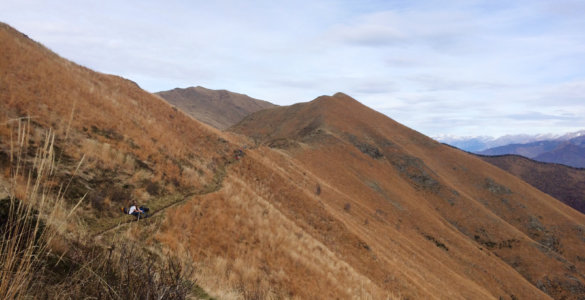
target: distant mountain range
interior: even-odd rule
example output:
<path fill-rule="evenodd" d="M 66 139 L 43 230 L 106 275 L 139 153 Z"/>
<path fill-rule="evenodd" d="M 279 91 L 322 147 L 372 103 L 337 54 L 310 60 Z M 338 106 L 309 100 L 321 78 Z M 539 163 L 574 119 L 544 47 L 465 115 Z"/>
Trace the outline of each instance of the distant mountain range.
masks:
<path fill-rule="evenodd" d="M 564 141 L 577 137 L 585 135 L 585 130 L 564 134 L 537 134 L 533 135 L 527 134 L 507 135 L 496 138 L 489 136 L 465 136 L 441 135 L 433 137 L 437 141 L 450 145 L 469 152 L 477 153 L 492 148 L 513 144 L 523 144 L 541 141 L 553 140 Z"/>
<path fill-rule="evenodd" d="M 567 140 L 560 138 L 549 140 L 545 140 L 523 144 L 512 144 L 493 148 L 478 152 L 478 154 L 487 155 L 497 155 L 514 154 L 519 155 L 539 161 L 544 162 L 557 163 L 579 168 L 585 168 L 585 135 L 580 135 Z"/>
<path fill-rule="evenodd" d="M 217 128 L 223 130 L 235 124 L 241 120 L 246 116 L 256 111 L 277 106 L 269 102 L 252 98 L 246 95 L 232 92 L 225 90 L 213 90 L 199 86 L 182 89 L 177 88 L 167 91 L 163 91 L 156 93 L 171 104 L 200 121 Z"/>
<path fill-rule="evenodd" d="M 533 159 L 537 161 L 562 164 L 573 167 L 581 168 L 585 168 L 585 130 L 561 135 L 554 135 L 550 134 L 540 135 L 509 135 L 494 139 L 490 137 L 454 137 L 446 136 L 434 137 L 439 141 L 456 147 L 466 151 L 483 155 L 518 155 Z"/>

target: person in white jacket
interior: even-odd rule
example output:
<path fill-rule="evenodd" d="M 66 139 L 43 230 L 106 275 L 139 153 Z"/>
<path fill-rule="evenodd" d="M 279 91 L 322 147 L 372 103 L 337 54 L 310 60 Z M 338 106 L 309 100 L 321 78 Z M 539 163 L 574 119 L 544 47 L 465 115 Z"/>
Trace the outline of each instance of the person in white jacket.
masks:
<path fill-rule="evenodd" d="M 135 202 L 133 202 L 128 210 L 128 214 L 132 215 L 138 218 L 143 218 L 149 216 L 145 214 L 150 210 L 147 208 L 142 206 L 138 207 Z"/>

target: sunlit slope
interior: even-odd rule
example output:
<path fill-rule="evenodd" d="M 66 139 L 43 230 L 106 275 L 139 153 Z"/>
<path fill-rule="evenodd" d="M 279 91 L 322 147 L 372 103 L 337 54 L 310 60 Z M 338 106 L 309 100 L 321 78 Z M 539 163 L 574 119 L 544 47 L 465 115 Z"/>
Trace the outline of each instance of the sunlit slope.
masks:
<path fill-rule="evenodd" d="M 229 143 L 219 137 L 216 130 L 197 121 L 177 110 L 160 98 L 140 89 L 134 82 L 115 76 L 98 73 L 64 59 L 5 24 L 0 24 L 0 124 L 0 149 L 7 158 L 10 150 L 11 130 L 17 126 L 19 119 L 32 125 L 30 146 L 32 154 L 44 138 L 44 132 L 49 129 L 55 131 L 62 179 L 73 174 L 78 163 L 82 161 L 76 177 L 69 185 L 68 192 L 72 202 L 87 194 L 86 200 L 92 209 L 85 210 L 92 218 L 113 217 L 119 213 L 119 207 L 134 200 L 157 208 L 169 204 L 165 196 L 197 192 L 212 188 L 230 147 Z"/>
<path fill-rule="evenodd" d="M 340 225 L 340 232 L 357 237 L 362 243 L 346 243 L 347 239 L 312 224 L 306 224 L 317 231 L 312 236 L 329 245 L 341 257 L 383 289 L 393 290 L 417 297 L 436 296 L 440 298 L 491 297 L 547 298 L 546 294 L 555 298 L 576 297 L 585 291 L 582 273 L 585 267 L 582 254 L 585 249 L 584 217 L 558 201 L 540 192 L 517 178 L 470 155 L 440 144 L 385 117 L 343 94 L 321 97 L 311 102 L 258 112 L 246 118 L 231 130 L 251 136 L 256 143 L 270 146 L 291 161 L 283 167 L 283 181 L 293 185 L 305 182 L 307 191 L 304 197 L 283 196 L 282 204 L 289 204 L 291 215 L 315 214 L 318 206 L 323 214 Z M 308 182 L 299 178 L 287 178 L 294 170 L 313 179 Z M 360 244 L 371 256 L 359 256 Z"/>

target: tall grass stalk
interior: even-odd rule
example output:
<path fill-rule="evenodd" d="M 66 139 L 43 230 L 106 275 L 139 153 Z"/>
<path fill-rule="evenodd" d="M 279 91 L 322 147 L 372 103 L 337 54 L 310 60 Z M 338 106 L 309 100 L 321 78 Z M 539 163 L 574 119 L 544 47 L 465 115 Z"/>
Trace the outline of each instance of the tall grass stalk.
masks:
<path fill-rule="evenodd" d="M 63 223 L 56 220 L 62 213 L 64 205 L 64 193 L 60 192 L 55 195 L 51 192 L 54 187 L 56 166 L 54 149 L 55 135 L 52 130 L 48 130 L 43 144 L 38 146 L 34 156 L 30 155 L 29 135 L 31 128 L 30 119 L 18 119 L 10 124 L 16 123 L 16 135 L 11 130 L 10 149 L 10 162 L 9 195 L 8 199 L 1 200 L 8 209 L 5 219 L 0 224 L 0 299 L 16 299 L 26 297 L 31 286 L 34 274 L 38 271 L 49 250 L 47 246 L 55 236 L 57 232 L 56 224 Z"/>

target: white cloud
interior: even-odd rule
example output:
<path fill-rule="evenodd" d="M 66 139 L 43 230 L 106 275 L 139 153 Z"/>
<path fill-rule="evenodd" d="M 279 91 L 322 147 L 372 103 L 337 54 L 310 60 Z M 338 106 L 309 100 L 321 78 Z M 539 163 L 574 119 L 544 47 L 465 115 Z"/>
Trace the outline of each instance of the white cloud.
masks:
<path fill-rule="evenodd" d="M 179 1 L 62 1 L 55 3 L 37 0 L 3 0 L 0 18 L 67 58 L 98 71 L 120 75 L 135 81 L 145 89 L 152 91 L 199 85 L 211 88 L 224 88 L 280 104 L 308 101 L 320 95 L 341 91 L 409 126 L 426 134 L 495 135 L 510 133 L 529 133 L 573 131 L 585 128 L 585 54 L 585 20 L 580 12 L 584 2 L 565 0 L 556 2 L 542 1 L 342 1 Z"/>

